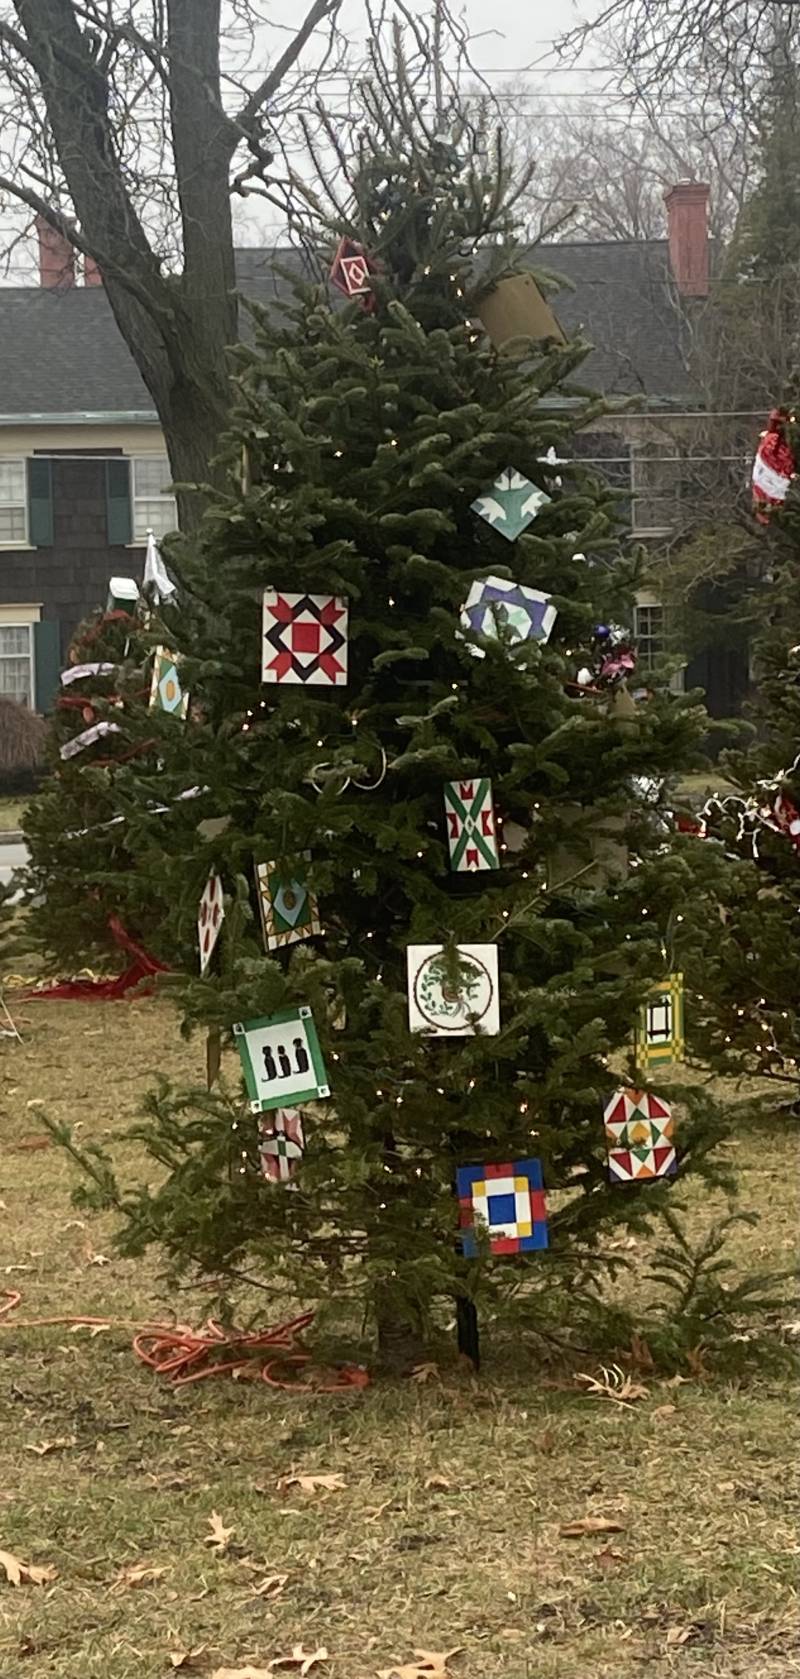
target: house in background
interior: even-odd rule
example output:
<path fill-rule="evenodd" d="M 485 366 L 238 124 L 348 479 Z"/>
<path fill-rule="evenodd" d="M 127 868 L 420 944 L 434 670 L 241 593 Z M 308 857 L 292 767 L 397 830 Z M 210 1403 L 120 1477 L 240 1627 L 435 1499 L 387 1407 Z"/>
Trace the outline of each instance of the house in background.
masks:
<path fill-rule="evenodd" d="M 69 638 L 80 620 L 105 599 L 111 574 L 141 574 L 148 527 L 160 536 L 175 528 L 176 514 L 164 441 L 151 398 L 117 328 L 96 267 L 87 261 L 79 277 L 73 249 L 43 222 L 38 225 L 40 286 L 0 290 L 0 691 L 42 711 L 51 705 Z M 636 396 L 636 409 L 602 418 L 577 436 L 575 448 L 627 496 L 633 537 L 646 543 L 653 556 L 654 585 L 638 599 L 634 628 L 644 662 L 661 652 L 665 639 L 664 611 L 657 589 L 657 555 L 679 536 L 686 499 L 706 433 L 702 396 L 692 372 L 694 344 L 709 293 L 708 187 L 682 182 L 668 194 L 669 236 L 666 241 L 561 243 L 537 248 L 531 264 L 564 277 L 568 284 L 553 301 L 566 333 L 580 330 L 596 345 L 579 372 L 579 383 L 608 396 Z M 718 649 L 689 667 L 688 682 L 704 686 L 712 715 L 729 715 L 737 708 L 746 683 L 746 670 Z M 238 289 L 265 306 L 280 297 L 286 284 L 274 271 L 275 251 L 244 248 L 236 251 Z M 760 416 L 742 416 L 746 430 L 755 437 Z M 299 263 L 297 253 L 281 251 L 282 267 Z"/>

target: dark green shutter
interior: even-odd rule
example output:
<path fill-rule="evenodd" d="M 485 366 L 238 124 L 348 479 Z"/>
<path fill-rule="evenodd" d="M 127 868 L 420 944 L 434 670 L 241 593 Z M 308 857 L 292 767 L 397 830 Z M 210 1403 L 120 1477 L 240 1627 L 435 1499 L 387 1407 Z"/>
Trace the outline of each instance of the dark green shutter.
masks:
<path fill-rule="evenodd" d="M 109 545 L 126 545 L 132 541 L 132 522 L 130 476 L 130 463 L 127 458 L 106 460 L 107 537 Z"/>
<path fill-rule="evenodd" d="M 31 457 L 27 461 L 29 543 L 36 547 L 50 546 L 53 542 L 52 470 L 50 459 Z"/>
<path fill-rule="evenodd" d="M 34 653 L 35 701 L 35 711 L 44 714 L 52 710 L 59 687 L 61 662 L 60 635 L 60 623 L 54 620 L 46 620 L 33 624 Z"/>

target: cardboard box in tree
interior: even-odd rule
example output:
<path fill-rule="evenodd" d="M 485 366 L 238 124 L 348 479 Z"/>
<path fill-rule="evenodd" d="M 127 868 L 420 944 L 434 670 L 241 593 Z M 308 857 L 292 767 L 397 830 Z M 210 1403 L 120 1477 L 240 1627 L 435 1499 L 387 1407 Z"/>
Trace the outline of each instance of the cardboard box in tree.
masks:
<path fill-rule="evenodd" d="M 530 273 L 522 273 L 500 280 L 494 288 L 478 301 L 477 310 L 481 321 L 495 348 L 499 349 L 512 340 L 525 337 L 535 340 L 553 339 L 560 344 L 566 344 L 567 340 L 550 306 Z"/>

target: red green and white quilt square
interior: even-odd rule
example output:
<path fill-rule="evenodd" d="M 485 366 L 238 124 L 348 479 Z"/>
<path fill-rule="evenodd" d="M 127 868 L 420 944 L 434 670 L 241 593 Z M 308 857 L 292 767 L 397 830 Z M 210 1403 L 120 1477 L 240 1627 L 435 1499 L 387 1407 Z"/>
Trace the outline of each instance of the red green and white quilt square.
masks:
<path fill-rule="evenodd" d="M 487 778 L 479 779 L 475 778 L 444 783 L 444 799 L 451 868 L 456 872 L 474 872 L 497 869 L 499 862 L 491 781 Z"/>
<path fill-rule="evenodd" d="M 347 681 L 348 641 L 348 602 L 344 597 L 293 593 L 267 588 L 263 595 L 263 634 L 262 681 L 266 683 L 330 686 L 345 686 Z"/>
<path fill-rule="evenodd" d="M 548 1244 L 547 1210 L 543 1186 L 542 1166 L 538 1158 L 513 1162 L 459 1167 L 456 1175 L 462 1250 L 466 1257 L 475 1257 L 479 1254 L 478 1230 L 487 1232 L 490 1252 L 497 1255 L 515 1254 L 546 1248 Z"/>
<path fill-rule="evenodd" d="M 610 1182 L 625 1184 L 672 1176 L 677 1171 L 672 1112 L 669 1103 L 652 1093 L 624 1087 L 614 1092 L 604 1108 L 604 1118 Z"/>
<path fill-rule="evenodd" d="M 508 468 L 500 474 L 488 490 L 481 494 L 472 504 L 472 509 L 492 527 L 510 541 L 516 540 L 537 516 L 541 508 L 549 503 L 551 499 L 546 492 L 534 485 L 529 479 L 514 468 Z"/>
<path fill-rule="evenodd" d="M 297 1108 L 274 1109 L 268 1117 L 260 1119 L 258 1142 L 261 1173 L 271 1181 L 285 1181 L 291 1178 L 302 1160 L 305 1147 L 304 1129 L 300 1112 Z"/>
<path fill-rule="evenodd" d="M 224 918 L 224 907 L 221 881 L 217 871 L 211 870 L 200 903 L 198 917 L 198 938 L 201 974 L 205 973 L 208 966 L 221 929 L 221 925 Z"/>

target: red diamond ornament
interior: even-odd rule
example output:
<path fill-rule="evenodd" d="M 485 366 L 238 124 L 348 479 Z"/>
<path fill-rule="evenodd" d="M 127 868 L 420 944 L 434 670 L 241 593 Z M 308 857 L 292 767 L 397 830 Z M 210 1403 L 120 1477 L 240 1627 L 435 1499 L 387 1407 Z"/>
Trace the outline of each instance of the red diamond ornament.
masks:
<path fill-rule="evenodd" d="M 371 288 L 370 277 L 375 271 L 375 265 L 361 245 L 343 236 L 337 248 L 330 272 L 331 283 L 349 299 L 358 298 L 366 312 L 375 308 L 375 298 Z"/>

